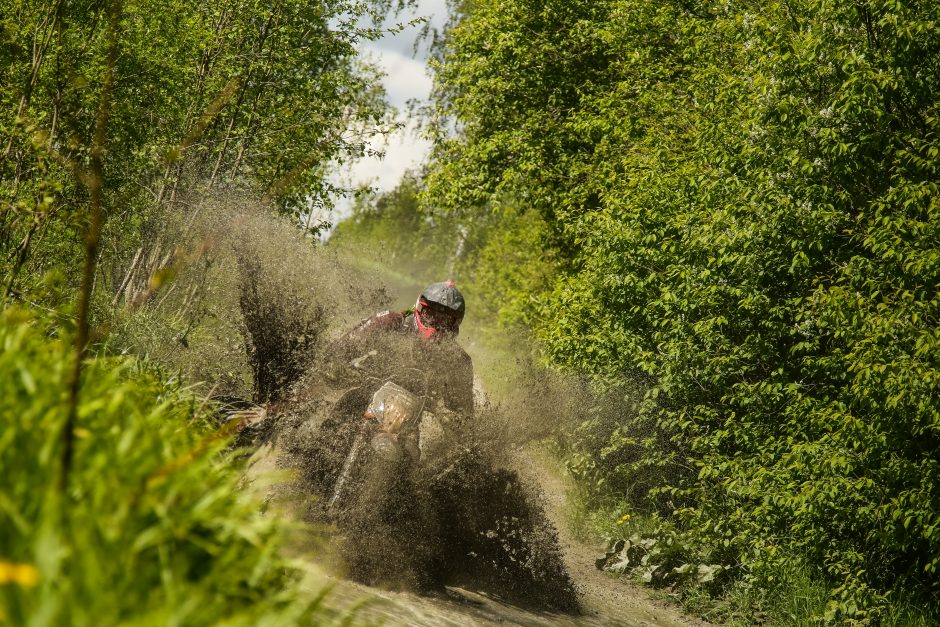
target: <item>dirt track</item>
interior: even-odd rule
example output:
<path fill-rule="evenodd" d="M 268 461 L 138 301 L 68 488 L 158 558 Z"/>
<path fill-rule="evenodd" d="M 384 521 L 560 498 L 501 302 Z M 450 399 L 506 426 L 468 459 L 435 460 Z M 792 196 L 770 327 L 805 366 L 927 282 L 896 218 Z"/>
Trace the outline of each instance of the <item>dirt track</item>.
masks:
<path fill-rule="evenodd" d="M 673 626 L 703 626 L 703 622 L 684 616 L 666 602 L 654 600 L 644 588 L 625 579 L 614 577 L 597 570 L 593 564 L 603 549 L 580 542 L 568 527 L 567 505 L 571 482 L 554 465 L 524 448 L 518 448 L 513 455 L 515 471 L 540 494 L 546 513 L 557 529 L 567 568 L 579 591 L 583 612 L 579 617 L 526 610 L 466 590 L 449 589 L 447 595 L 425 597 L 410 593 L 380 590 L 328 575 L 314 565 L 320 576 L 314 577 L 314 586 L 321 587 L 324 575 L 334 587 L 326 603 L 336 609 L 355 610 L 354 624 L 374 624 L 428 627 L 482 625 L 563 626 L 578 625 Z M 519 382 L 511 382 L 504 374 L 515 369 L 512 355 L 499 340 L 483 340 L 482 329 L 471 328 L 460 340 L 473 359 L 475 370 L 483 376 L 476 379 L 477 402 L 482 402 L 482 385 L 502 396 L 519 390 Z M 382 276 L 399 306 L 406 307 L 420 286 L 405 282 L 402 277 Z M 489 388 L 489 384 L 503 389 L 503 394 Z"/>
<path fill-rule="evenodd" d="M 702 625 L 706 623 L 683 616 L 667 603 L 652 600 L 646 590 L 625 579 L 612 576 L 596 569 L 594 563 L 603 547 L 593 547 L 578 540 L 572 533 L 567 523 L 567 497 L 572 487 L 565 477 L 539 456 L 522 452 L 517 470 L 524 479 L 540 487 L 546 512 L 556 526 L 570 575 L 578 585 L 585 614 L 576 621 L 584 625 Z"/>
<path fill-rule="evenodd" d="M 357 609 L 355 624 L 380 622 L 385 625 L 434 627 L 452 625 L 456 627 L 500 625 L 543 626 L 598 625 L 653 626 L 701 626 L 705 623 L 684 616 L 664 602 L 653 600 L 644 589 L 626 580 L 612 577 L 595 569 L 594 562 L 599 549 L 578 541 L 567 526 L 565 511 L 569 484 L 566 479 L 535 455 L 520 450 L 517 469 L 526 480 L 539 486 L 547 513 L 558 529 L 567 566 L 580 591 L 584 612 L 581 616 L 569 616 L 526 610 L 466 590 L 450 589 L 446 596 L 424 597 L 409 593 L 392 592 L 366 587 L 342 579 L 330 578 L 334 588 L 327 603 L 335 609 Z"/>

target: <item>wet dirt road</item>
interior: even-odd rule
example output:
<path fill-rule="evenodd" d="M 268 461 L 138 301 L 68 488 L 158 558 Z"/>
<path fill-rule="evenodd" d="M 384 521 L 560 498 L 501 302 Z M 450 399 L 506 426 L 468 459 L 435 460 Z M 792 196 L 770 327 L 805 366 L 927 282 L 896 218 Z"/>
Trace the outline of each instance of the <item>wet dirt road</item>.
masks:
<path fill-rule="evenodd" d="M 355 611 L 354 625 L 373 624 L 424 627 L 452 626 L 459 627 L 502 625 L 567 627 L 576 625 L 595 626 L 612 626 L 703 627 L 706 623 L 683 615 L 667 602 L 653 599 L 646 589 L 625 579 L 614 577 L 595 569 L 595 560 L 603 551 L 601 546 L 592 546 L 577 539 L 568 526 L 568 495 L 574 487 L 557 467 L 539 454 L 521 447 L 512 454 L 514 470 L 541 495 L 543 507 L 556 528 L 568 571 L 578 589 L 583 612 L 580 616 L 560 615 L 520 608 L 467 590 L 449 589 L 447 593 L 432 597 L 372 588 L 326 574 L 325 570 L 317 567 L 316 586 L 321 588 L 324 576 L 332 587 L 326 603 L 333 609 Z M 484 386 L 499 397 L 518 389 L 519 383 L 503 375 L 513 369 L 513 355 L 503 347 L 502 337 L 484 339 L 486 329 L 465 324 L 469 331 L 461 336 L 461 343 L 473 358 L 475 371 L 483 376 L 476 381 L 480 395 Z M 387 286 L 396 306 L 407 307 L 421 286 L 406 279 L 383 272 L 381 277 Z"/>
<path fill-rule="evenodd" d="M 610 625 L 671 627 L 688 626 L 700 627 L 706 623 L 682 615 L 667 603 L 652 599 L 643 588 L 623 579 L 613 577 L 596 569 L 593 562 L 601 550 L 577 540 L 568 528 L 565 519 L 566 496 L 570 487 L 566 479 L 535 455 L 519 450 L 517 469 L 527 482 L 534 482 L 539 486 L 547 513 L 557 528 L 569 573 L 579 589 L 583 610 L 581 616 L 573 616 L 534 611 L 514 606 L 466 590 L 449 589 L 447 595 L 428 597 L 410 593 L 379 590 L 344 580 L 329 577 L 333 589 L 328 598 L 328 604 L 335 610 L 355 610 L 354 624 L 375 624 L 424 627 L 452 626 L 457 627 L 504 625 L 563 627 L 579 625 L 590 626 L 606 626 Z"/>

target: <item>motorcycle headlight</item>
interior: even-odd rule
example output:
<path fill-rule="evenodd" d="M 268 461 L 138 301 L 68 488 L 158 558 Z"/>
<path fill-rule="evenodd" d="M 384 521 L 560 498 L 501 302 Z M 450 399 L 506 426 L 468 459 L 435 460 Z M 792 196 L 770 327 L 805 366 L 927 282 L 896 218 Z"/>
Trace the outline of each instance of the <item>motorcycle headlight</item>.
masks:
<path fill-rule="evenodd" d="M 382 430 L 391 433 L 398 433 L 404 426 L 417 422 L 423 407 L 423 399 L 413 394 L 407 390 L 391 382 L 386 382 L 374 395 L 365 415 L 372 415 L 382 424 Z"/>

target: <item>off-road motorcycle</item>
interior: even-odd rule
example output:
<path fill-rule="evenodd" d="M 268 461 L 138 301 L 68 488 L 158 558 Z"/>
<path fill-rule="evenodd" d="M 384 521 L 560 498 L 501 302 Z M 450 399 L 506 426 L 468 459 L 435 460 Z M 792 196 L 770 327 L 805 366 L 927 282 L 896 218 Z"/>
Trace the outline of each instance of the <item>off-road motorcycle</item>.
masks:
<path fill-rule="evenodd" d="M 344 492 L 360 465 L 374 468 L 377 464 L 420 463 L 422 454 L 427 458 L 431 449 L 443 443 L 428 441 L 433 437 L 426 426 L 431 423 L 437 424 L 440 432 L 439 420 L 429 411 L 425 411 L 427 384 L 421 386 L 422 393 L 418 395 L 388 379 L 375 391 L 369 404 L 363 413 L 361 422 L 352 444 L 349 449 L 327 505 L 328 509 L 333 510 L 339 506 Z M 419 370 L 412 369 L 420 376 L 427 376 Z M 438 440 L 443 435 L 437 432 Z"/>
<path fill-rule="evenodd" d="M 443 373 L 415 367 L 402 367 L 394 360 L 380 368 L 375 350 L 348 361 L 359 374 L 357 384 L 333 393 L 320 393 L 322 419 L 294 417 L 294 432 L 282 446 L 291 449 L 293 464 L 301 470 L 303 486 L 317 495 L 307 514 L 311 520 L 333 526 L 348 576 L 368 584 L 424 591 L 443 591 L 446 586 L 458 586 L 546 609 L 576 611 L 577 597 L 562 562 L 555 532 L 535 499 L 512 471 L 500 466 L 493 455 L 494 442 L 475 428 L 474 417 L 454 410 L 435 392 L 434 377 Z"/>

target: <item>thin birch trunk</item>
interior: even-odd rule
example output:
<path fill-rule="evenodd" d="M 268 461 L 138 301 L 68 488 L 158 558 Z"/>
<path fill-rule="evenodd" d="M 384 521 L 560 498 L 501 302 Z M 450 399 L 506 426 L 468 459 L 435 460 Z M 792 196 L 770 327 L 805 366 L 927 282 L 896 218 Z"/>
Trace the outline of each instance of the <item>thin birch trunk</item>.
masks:
<path fill-rule="evenodd" d="M 121 0 L 113 0 L 107 34 L 108 44 L 107 62 L 101 92 L 90 156 L 90 165 L 87 183 L 89 194 L 90 221 L 85 238 L 85 258 L 79 294 L 73 366 L 69 379 L 69 408 L 62 435 L 63 446 L 58 487 L 64 492 L 68 489 L 74 454 L 75 430 L 78 417 L 82 369 L 87 356 L 90 333 L 89 314 L 104 218 L 104 162 L 114 83 L 114 78 L 119 46 L 119 35 L 122 7 Z"/>
<path fill-rule="evenodd" d="M 113 297 L 112 302 L 112 307 L 117 306 L 121 296 L 127 288 L 136 271 L 139 261 L 142 257 L 143 251 L 143 247 L 139 247 L 131 262 L 130 266 L 125 274 L 125 276 Z"/>

